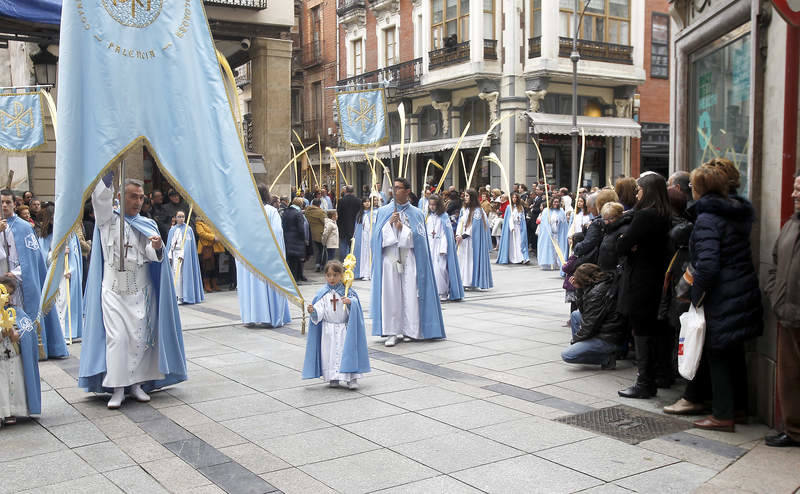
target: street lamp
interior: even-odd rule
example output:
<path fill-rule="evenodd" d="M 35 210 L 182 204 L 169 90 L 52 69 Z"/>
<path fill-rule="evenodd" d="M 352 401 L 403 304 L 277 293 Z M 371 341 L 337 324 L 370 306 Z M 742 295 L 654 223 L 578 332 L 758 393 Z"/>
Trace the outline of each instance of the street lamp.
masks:
<path fill-rule="evenodd" d="M 48 51 L 48 45 L 40 44 L 40 51 L 30 57 L 34 65 L 35 80 L 37 85 L 55 85 L 57 77 L 57 69 L 58 57 Z"/>
<path fill-rule="evenodd" d="M 578 137 L 580 133 L 577 126 L 578 98 L 577 65 L 580 58 L 577 42 L 580 26 L 586 10 L 592 0 L 587 0 L 582 11 L 578 15 L 579 5 L 579 0 L 574 0 L 574 8 L 573 12 L 575 28 L 573 36 L 573 48 L 570 56 L 573 66 L 572 91 L 572 117 L 571 142 L 572 146 L 571 165 L 571 180 L 577 184 L 579 170 L 578 169 Z"/>

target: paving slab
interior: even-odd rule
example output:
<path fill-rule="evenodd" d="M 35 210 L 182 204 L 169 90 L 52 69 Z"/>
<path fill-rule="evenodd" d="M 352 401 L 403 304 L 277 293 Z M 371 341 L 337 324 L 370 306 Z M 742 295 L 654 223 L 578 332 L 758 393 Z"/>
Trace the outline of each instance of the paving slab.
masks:
<path fill-rule="evenodd" d="M 330 427 L 332 424 L 299 410 L 289 410 L 231 420 L 221 423 L 225 426 L 245 438 L 254 441 Z"/>
<path fill-rule="evenodd" d="M 340 428 L 333 427 L 313 431 L 263 440 L 258 443 L 264 449 L 294 466 L 298 466 L 338 458 L 381 448 L 381 446 Z"/>
<path fill-rule="evenodd" d="M 739 491 L 777 493 L 782 492 L 796 492 L 800 487 L 800 448 L 775 448 L 767 446 L 761 443 L 698 490 L 702 492 L 735 492 Z"/>
<path fill-rule="evenodd" d="M 542 361 L 534 358 L 519 355 L 511 353 L 504 353 L 502 354 L 494 355 L 473 359 L 463 361 L 463 363 L 496 371 L 506 371 L 514 369 L 542 363 Z"/>
<path fill-rule="evenodd" d="M 406 410 L 389 404 L 370 397 L 362 397 L 356 399 L 339 401 L 331 403 L 316 405 L 303 408 L 302 410 L 310 414 L 336 425 L 340 425 L 404 413 Z"/>
<path fill-rule="evenodd" d="M 377 491 L 377 493 L 384 494 L 428 494 L 432 493 L 445 494 L 479 494 L 482 492 L 449 476 L 441 475 L 441 476 L 410 483 L 388 489 Z"/>
<path fill-rule="evenodd" d="M 461 429 L 468 430 L 527 417 L 525 413 L 483 400 L 471 401 L 422 410 L 418 413 Z"/>
<path fill-rule="evenodd" d="M 413 411 L 472 400 L 471 397 L 436 387 L 427 387 L 374 395 L 373 397 L 377 399 L 408 410 Z"/>
<path fill-rule="evenodd" d="M 258 475 L 279 470 L 290 468 L 291 465 L 260 447 L 250 442 L 242 444 L 222 448 L 218 451 L 226 455 L 252 472 Z"/>
<path fill-rule="evenodd" d="M 172 453 L 148 435 L 143 434 L 141 435 L 123 437 L 113 440 L 123 451 L 139 464 L 156 460 L 174 457 Z"/>
<path fill-rule="evenodd" d="M 201 473 L 226 492 L 230 493 L 245 494 L 263 494 L 277 491 L 277 489 L 260 477 L 247 470 L 242 466 L 234 462 L 229 462 L 198 469 Z"/>
<path fill-rule="evenodd" d="M 364 395 L 373 396 L 377 394 L 383 394 L 423 387 L 426 385 L 409 378 L 394 374 L 390 374 L 374 375 L 368 374 L 363 378 L 359 380 L 359 393 Z"/>
<path fill-rule="evenodd" d="M 318 463 L 302 466 L 301 470 L 339 492 L 350 494 L 366 493 L 436 476 L 437 472 L 423 465 L 389 450 L 381 449 Z"/>
<path fill-rule="evenodd" d="M 85 419 L 84 416 L 62 398 L 55 390 L 42 392 L 42 409 L 47 411 L 35 420 L 45 427 L 49 427 L 77 422 Z"/>
<path fill-rule="evenodd" d="M 107 441 L 109 439 L 91 422 L 85 419 L 81 421 L 57 426 L 53 426 L 49 428 L 50 432 L 54 435 L 69 448 L 73 448 Z"/>
<path fill-rule="evenodd" d="M 194 437 L 190 439 L 182 440 L 163 444 L 166 448 L 194 468 L 198 469 L 223 463 L 230 462 L 231 459 L 199 438 Z"/>
<path fill-rule="evenodd" d="M 98 472 L 91 467 L 73 451 L 66 450 L 24 458 L 21 458 L 0 464 L 3 473 L 0 485 L 0 493 L 10 493 L 26 489 L 31 489 L 64 482 L 95 474 Z"/>
<path fill-rule="evenodd" d="M 471 432 L 526 452 L 535 452 L 587 439 L 595 436 L 592 432 L 536 417 L 529 417 L 471 430 Z"/>
<path fill-rule="evenodd" d="M 289 406 L 274 398 L 260 393 L 238 397 L 207 401 L 193 404 L 192 407 L 200 412 L 212 420 L 217 422 L 289 409 Z"/>
<path fill-rule="evenodd" d="M 674 458 L 605 437 L 595 437 L 584 440 L 538 452 L 536 455 L 608 482 L 621 478 L 651 470 L 679 461 Z"/>
<path fill-rule="evenodd" d="M 389 447 L 401 444 L 457 432 L 456 428 L 435 420 L 413 413 L 406 413 L 401 415 L 381 418 L 344 425 L 343 428 L 375 443 Z"/>
<path fill-rule="evenodd" d="M 183 404 L 178 406 L 166 407 L 157 410 L 162 414 L 180 426 L 184 427 L 212 422 L 212 419 L 188 405 Z"/>
<path fill-rule="evenodd" d="M 208 422 L 186 427 L 189 432 L 216 448 L 221 448 L 246 443 L 247 440 L 219 423 L 213 422 Z"/>
<path fill-rule="evenodd" d="M 4 426 L 0 431 L 0 463 L 66 449 L 64 445 L 46 429 L 34 420 L 26 420 L 20 419 L 15 426 Z"/>
<path fill-rule="evenodd" d="M 77 454 L 93 468 L 99 472 L 105 472 L 135 465 L 136 463 L 113 442 L 109 441 L 73 449 Z"/>
<path fill-rule="evenodd" d="M 526 455 L 453 473 L 453 477 L 469 485 L 488 493 L 507 494 L 553 494 L 574 492 L 601 484 L 600 480 L 579 472 L 531 455 Z"/>
<path fill-rule="evenodd" d="M 191 433 L 168 418 L 164 417 L 160 418 L 139 423 L 138 426 L 158 442 L 162 444 L 189 439 L 193 437 Z"/>
<path fill-rule="evenodd" d="M 296 468 L 290 468 L 268 473 L 261 475 L 262 478 L 285 494 L 306 494 L 310 493 L 319 494 L 336 494 L 336 491 L 302 471 Z"/>
<path fill-rule="evenodd" d="M 95 419 L 92 420 L 97 428 L 110 439 L 114 439 L 136 435 L 145 434 L 145 432 L 126 416 L 119 414 L 114 416 Z"/>
<path fill-rule="evenodd" d="M 135 423 L 138 423 L 155 420 L 164 418 L 160 411 L 145 403 L 141 403 L 130 400 L 126 400 L 120 410 L 122 413 Z"/>
<path fill-rule="evenodd" d="M 469 432 L 459 432 L 457 433 L 444 435 L 409 443 L 400 444 L 392 447 L 393 450 L 432 468 L 444 473 L 449 473 L 497 461 L 524 454 L 521 451 Z"/>
<path fill-rule="evenodd" d="M 104 476 L 99 474 L 88 476 L 60 483 L 29 490 L 21 491 L 21 494 L 57 494 L 70 493 L 93 494 L 109 494 L 122 493 L 124 492 L 120 489 Z"/>
<path fill-rule="evenodd" d="M 289 407 L 303 407 L 345 400 L 361 398 L 364 394 L 360 392 L 350 392 L 350 390 L 339 388 L 331 388 L 328 384 L 321 381 L 312 380 L 307 382 L 307 386 L 278 390 L 267 393 L 268 396 Z M 366 378 L 361 378 L 359 382 L 361 390 L 365 387 L 364 383 L 370 381 Z M 375 377 L 371 377 L 368 379 L 375 379 Z"/>
<path fill-rule="evenodd" d="M 208 479 L 181 459 L 176 457 L 164 459 L 140 464 L 141 466 L 162 485 L 168 490 L 174 492 L 182 492 L 191 490 L 212 483 Z"/>
<path fill-rule="evenodd" d="M 618 485 L 636 492 L 658 494 L 681 494 L 694 491 L 698 487 L 716 475 L 716 471 L 686 462 L 681 462 L 614 481 Z"/>
<path fill-rule="evenodd" d="M 127 494 L 166 494 L 167 492 L 152 476 L 139 466 L 131 466 L 133 467 L 124 468 L 108 472 L 104 475 Z"/>

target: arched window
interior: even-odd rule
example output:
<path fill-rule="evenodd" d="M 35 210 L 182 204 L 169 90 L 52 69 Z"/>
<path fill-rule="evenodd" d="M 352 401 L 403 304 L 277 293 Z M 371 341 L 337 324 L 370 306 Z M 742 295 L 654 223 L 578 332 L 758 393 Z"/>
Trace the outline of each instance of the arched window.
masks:
<path fill-rule="evenodd" d="M 470 128 L 467 135 L 484 134 L 489 128 L 491 118 L 489 114 L 489 106 L 487 102 L 476 97 L 469 98 L 464 101 L 461 120 L 463 129 L 467 122 L 471 122 Z"/>
<path fill-rule="evenodd" d="M 421 140 L 429 140 L 438 139 L 443 137 L 442 128 L 442 120 L 440 111 L 436 110 L 431 106 L 427 106 L 422 109 L 419 123 L 420 127 L 419 132 Z"/>

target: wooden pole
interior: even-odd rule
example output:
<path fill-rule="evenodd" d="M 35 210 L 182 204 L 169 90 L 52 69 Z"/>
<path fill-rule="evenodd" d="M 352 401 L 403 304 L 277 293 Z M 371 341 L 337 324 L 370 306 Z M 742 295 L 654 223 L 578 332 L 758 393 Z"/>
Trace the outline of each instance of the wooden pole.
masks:
<path fill-rule="evenodd" d="M 126 205 L 125 198 L 125 162 L 123 159 L 120 164 L 119 171 L 120 217 L 119 240 L 120 257 L 119 268 L 118 270 L 121 272 L 125 271 L 124 263 L 125 265 L 125 209 Z"/>

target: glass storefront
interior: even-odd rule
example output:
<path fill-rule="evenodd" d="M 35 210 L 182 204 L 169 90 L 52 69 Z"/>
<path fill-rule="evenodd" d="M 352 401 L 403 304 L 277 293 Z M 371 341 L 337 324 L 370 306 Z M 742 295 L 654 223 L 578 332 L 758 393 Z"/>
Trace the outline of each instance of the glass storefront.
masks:
<path fill-rule="evenodd" d="M 751 66 L 750 53 L 751 45 L 750 24 L 747 23 L 692 56 L 690 60 L 690 117 L 689 124 L 690 146 L 690 169 L 696 168 L 706 161 L 716 156 L 727 158 L 736 164 L 741 174 L 741 194 L 748 195 L 749 175 L 749 156 L 751 145 L 749 141 L 750 116 L 750 72 Z"/>

